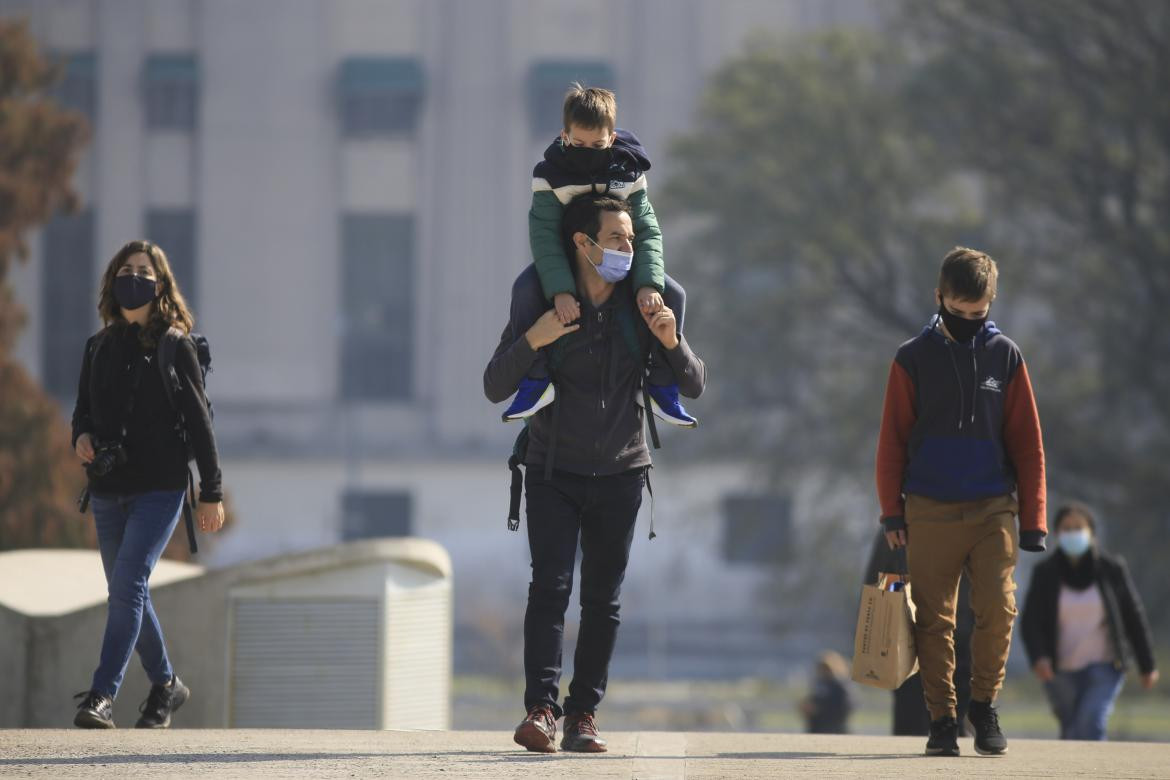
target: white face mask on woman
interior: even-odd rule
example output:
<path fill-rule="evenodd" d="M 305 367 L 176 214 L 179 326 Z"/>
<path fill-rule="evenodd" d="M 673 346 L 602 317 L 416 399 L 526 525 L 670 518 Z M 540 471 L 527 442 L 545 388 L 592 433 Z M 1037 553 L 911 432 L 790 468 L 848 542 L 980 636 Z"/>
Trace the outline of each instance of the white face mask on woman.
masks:
<path fill-rule="evenodd" d="M 1058 543 L 1061 550 L 1069 557 L 1075 559 L 1080 557 L 1088 551 L 1092 541 L 1089 529 L 1084 528 L 1061 531 L 1058 535 Z"/>

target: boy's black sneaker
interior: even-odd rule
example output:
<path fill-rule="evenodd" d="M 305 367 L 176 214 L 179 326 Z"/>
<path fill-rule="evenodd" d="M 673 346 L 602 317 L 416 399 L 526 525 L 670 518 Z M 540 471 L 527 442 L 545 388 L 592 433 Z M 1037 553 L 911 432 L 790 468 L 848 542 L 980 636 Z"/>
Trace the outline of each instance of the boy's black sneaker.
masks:
<path fill-rule="evenodd" d="M 171 724 L 171 715 L 184 704 L 189 697 L 191 691 L 174 675 L 168 685 L 153 684 L 147 699 L 139 706 L 141 716 L 134 727 L 138 728 L 169 728 Z"/>
<path fill-rule="evenodd" d="M 80 728 L 95 729 L 111 729 L 116 728 L 112 716 L 112 708 L 113 702 L 109 697 L 91 690 L 76 694 L 73 698 L 82 700 L 78 707 L 78 711 L 74 720 L 74 725 Z"/>
<path fill-rule="evenodd" d="M 595 753 L 607 752 L 607 742 L 599 736 L 596 724 L 595 717 L 592 713 L 565 715 L 564 726 L 564 734 L 561 744 L 561 749 L 572 752 Z"/>
<path fill-rule="evenodd" d="M 931 756 L 939 756 L 958 757 L 960 753 L 957 736 L 958 724 L 955 718 L 950 716 L 946 716 L 933 721 L 930 725 L 930 733 L 924 755 Z"/>
<path fill-rule="evenodd" d="M 983 702 L 972 700 L 969 704 L 967 716 L 969 722 L 975 732 L 974 747 L 978 754 L 987 756 L 1002 755 L 1007 752 L 1007 741 L 998 723 L 998 712 L 991 702 Z"/>

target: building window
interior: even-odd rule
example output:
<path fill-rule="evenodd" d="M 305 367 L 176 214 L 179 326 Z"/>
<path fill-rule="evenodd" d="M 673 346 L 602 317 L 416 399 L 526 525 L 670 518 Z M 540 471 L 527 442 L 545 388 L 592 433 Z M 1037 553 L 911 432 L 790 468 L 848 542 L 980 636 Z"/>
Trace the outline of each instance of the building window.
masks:
<path fill-rule="evenodd" d="M 723 499 L 723 558 L 730 563 L 763 564 L 782 562 L 789 559 L 791 546 L 791 501 L 788 497 L 776 495 L 730 495 Z"/>
<path fill-rule="evenodd" d="M 194 54 L 155 54 L 147 57 L 144 65 L 143 78 L 146 124 L 151 130 L 166 130 L 193 131 L 197 123 L 198 69 Z"/>
<path fill-rule="evenodd" d="M 75 399 L 78 388 L 78 379 L 86 340 L 95 330 L 97 293 L 94 275 L 94 219 L 91 210 L 74 214 L 55 216 L 44 228 L 41 296 L 42 326 L 42 361 L 44 386 L 54 397 L 67 402 Z"/>
<path fill-rule="evenodd" d="M 412 396 L 413 378 L 414 309 L 414 217 L 403 214 L 347 214 L 342 216 L 342 373 L 341 390 L 344 398 L 354 400 L 407 400 Z"/>
<path fill-rule="evenodd" d="M 349 490 L 343 496 L 343 512 L 341 533 L 342 541 L 390 537 L 403 537 L 412 535 L 412 496 L 405 491 L 367 491 Z"/>
<path fill-rule="evenodd" d="M 145 216 L 146 234 L 147 239 L 162 248 L 181 291 L 191 310 L 195 312 L 197 301 L 196 236 L 195 213 L 189 209 L 153 209 L 147 211 Z"/>
<path fill-rule="evenodd" d="M 50 93 L 62 106 L 81 113 L 91 120 L 95 118 L 97 110 L 97 91 L 96 87 L 97 63 L 95 54 L 87 52 L 57 54 L 53 59 L 61 69 L 60 79 Z"/>
<path fill-rule="evenodd" d="M 423 96 L 423 73 L 419 61 L 411 58 L 350 58 L 341 63 L 339 78 L 339 110 L 343 137 L 351 139 L 377 137 L 411 136 L 418 125 Z"/>
<path fill-rule="evenodd" d="M 577 82 L 587 87 L 601 87 L 613 90 L 615 86 L 615 77 L 612 69 L 607 63 L 596 61 L 558 61 L 534 62 L 529 73 L 529 108 L 530 124 L 533 134 L 539 138 L 555 136 L 563 127 L 563 106 L 565 94 L 573 83 Z"/>

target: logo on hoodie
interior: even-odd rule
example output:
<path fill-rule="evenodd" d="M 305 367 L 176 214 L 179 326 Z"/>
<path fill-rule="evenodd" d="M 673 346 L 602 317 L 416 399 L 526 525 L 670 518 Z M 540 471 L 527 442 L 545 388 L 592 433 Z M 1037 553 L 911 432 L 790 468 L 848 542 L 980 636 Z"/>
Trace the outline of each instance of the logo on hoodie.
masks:
<path fill-rule="evenodd" d="M 980 385 L 980 389 L 996 392 L 1001 392 L 1003 383 L 1002 381 L 991 377 L 986 377 Z"/>

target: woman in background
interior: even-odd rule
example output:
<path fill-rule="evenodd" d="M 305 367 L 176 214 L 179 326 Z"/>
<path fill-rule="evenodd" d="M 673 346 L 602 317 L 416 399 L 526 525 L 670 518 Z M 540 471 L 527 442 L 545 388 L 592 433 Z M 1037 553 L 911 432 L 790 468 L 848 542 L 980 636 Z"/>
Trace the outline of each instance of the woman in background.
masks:
<path fill-rule="evenodd" d="M 1123 558 L 1107 554 L 1098 546 L 1096 522 L 1089 508 L 1075 503 L 1057 510 L 1053 527 L 1059 549 L 1035 567 L 1025 602 L 1022 620 L 1023 639 L 1034 673 L 1045 685 L 1051 705 L 1060 723 L 1060 739 L 1105 740 L 1108 720 L 1123 684 L 1126 669 L 1135 658 L 1144 688 L 1150 690 L 1158 680 L 1148 622 Z"/>

